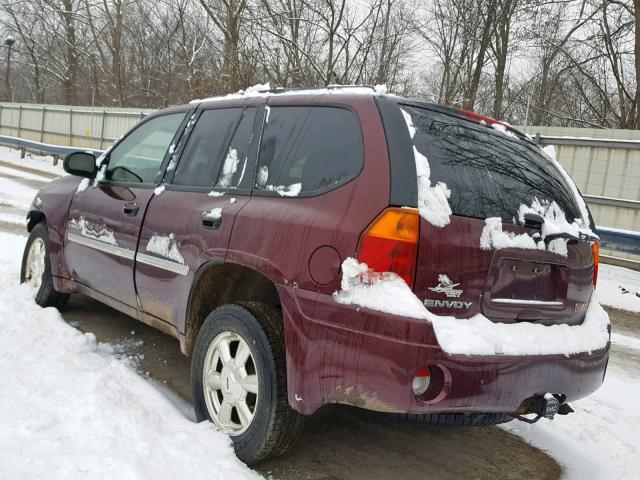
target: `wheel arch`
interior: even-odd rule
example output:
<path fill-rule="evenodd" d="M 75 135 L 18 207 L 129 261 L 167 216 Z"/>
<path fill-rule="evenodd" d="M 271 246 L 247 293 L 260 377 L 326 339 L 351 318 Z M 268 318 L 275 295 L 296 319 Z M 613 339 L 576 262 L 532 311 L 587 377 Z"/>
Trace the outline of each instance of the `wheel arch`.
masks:
<path fill-rule="evenodd" d="M 237 263 L 212 261 L 201 265 L 195 275 L 189 294 L 186 311 L 184 333 L 181 343 L 182 352 L 188 356 L 192 355 L 198 333 L 204 321 L 211 311 L 220 306 L 228 303 L 247 302 L 261 302 L 279 308 L 281 304 L 280 298 L 274 282 L 265 275 L 254 269 Z"/>
<path fill-rule="evenodd" d="M 30 233 L 36 225 L 43 222 L 46 224 L 47 222 L 44 212 L 39 210 L 31 209 L 27 214 L 27 231 Z"/>

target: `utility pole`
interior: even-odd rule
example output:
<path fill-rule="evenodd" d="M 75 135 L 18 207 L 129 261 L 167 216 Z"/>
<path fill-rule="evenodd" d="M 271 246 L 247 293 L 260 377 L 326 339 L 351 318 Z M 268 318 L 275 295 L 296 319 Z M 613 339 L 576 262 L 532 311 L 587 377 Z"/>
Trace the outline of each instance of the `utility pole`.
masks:
<path fill-rule="evenodd" d="M 12 95 L 10 79 L 10 66 L 12 47 L 16 41 L 10 34 L 5 40 L 4 43 L 8 50 L 7 52 L 6 67 L 5 75 L 4 96 L 4 101 L 12 101 Z"/>

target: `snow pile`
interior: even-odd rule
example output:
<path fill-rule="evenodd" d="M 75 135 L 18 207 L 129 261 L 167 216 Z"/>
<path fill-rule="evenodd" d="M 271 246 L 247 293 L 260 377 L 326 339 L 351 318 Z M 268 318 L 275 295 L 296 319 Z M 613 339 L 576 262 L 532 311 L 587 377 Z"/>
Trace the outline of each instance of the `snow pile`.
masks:
<path fill-rule="evenodd" d="M 106 163 L 103 163 L 99 168 L 94 179 L 93 183 L 93 187 L 97 187 L 100 182 L 104 180 L 106 172 Z M 103 155 L 104 156 L 106 155 L 106 151 Z"/>
<path fill-rule="evenodd" d="M 485 220 L 485 225 L 481 233 L 480 240 L 480 248 L 485 250 L 511 248 L 534 249 L 539 249 L 544 250 L 545 246 L 542 240 L 537 241 L 526 233 L 518 234 L 503 231 L 502 226 L 502 219 L 499 217 L 492 217 Z"/>
<path fill-rule="evenodd" d="M 508 129 L 506 125 L 503 123 L 491 123 L 490 127 L 504 135 L 514 139 L 519 139 L 517 135 Z"/>
<path fill-rule="evenodd" d="M 439 182 L 435 185 L 431 186 L 430 175 L 430 168 L 428 160 L 414 145 L 413 149 L 415 161 L 418 186 L 418 209 L 421 217 L 435 226 L 439 227 L 443 227 L 450 223 L 450 218 L 452 211 L 448 202 L 451 193 L 444 182 Z M 412 139 L 414 138 L 416 131 L 411 115 L 401 108 L 401 111 Z"/>
<path fill-rule="evenodd" d="M 393 314 L 403 316 L 419 318 L 426 318 L 430 315 L 422 303 L 413 293 L 402 278 L 391 272 L 379 273 L 371 271 L 367 265 L 359 262 L 353 258 L 347 258 L 342 264 L 341 290 L 334 293 L 334 299 L 339 303 L 347 305 L 355 305 Z"/>
<path fill-rule="evenodd" d="M 81 234 L 79 235 L 96 240 L 116 246 L 118 245 L 112 230 L 108 229 L 105 224 L 95 224 L 86 220 L 82 215 L 77 219 L 71 219 L 69 223 L 69 228 L 76 230 Z"/>
<path fill-rule="evenodd" d="M 604 264 L 600 263 L 599 268 L 598 280 L 596 289 L 603 304 L 616 308 L 640 313 L 640 272 L 616 266 Z"/>
<path fill-rule="evenodd" d="M 184 259 L 179 250 L 179 245 L 175 239 L 175 235 L 172 233 L 169 235 L 153 235 L 150 239 L 146 247 L 146 251 L 157 254 L 163 257 L 177 262 L 184 265 L 185 263 Z"/>
<path fill-rule="evenodd" d="M 501 218 L 492 217 L 485 220 L 485 224 L 480 239 L 480 247 L 485 250 L 509 248 L 536 249 L 549 251 L 566 257 L 568 253 L 567 238 L 555 238 L 548 242 L 544 241 L 546 237 L 559 234 L 566 234 L 577 239 L 584 235 L 597 238 L 590 229 L 583 227 L 581 219 L 575 219 L 572 223 L 568 222 L 565 214 L 555 201 L 539 200 L 535 197 L 530 206 L 523 204 L 519 207 L 517 217 L 520 224 L 525 225 L 525 215 L 530 214 L 539 215 L 545 221 L 541 224 L 540 231 L 531 236 L 526 233 L 518 234 L 503 231 Z"/>
<path fill-rule="evenodd" d="M 268 179 L 269 173 L 268 168 L 265 164 L 259 168 L 257 175 L 256 181 L 256 185 L 263 188 L 266 186 Z"/>
<path fill-rule="evenodd" d="M 218 207 L 214 208 L 212 208 L 211 211 L 207 212 L 203 212 L 203 215 L 205 215 L 209 217 L 214 219 L 218 219 L 221 218 L 222 214 L 222 208 Z"/>
<path fill-rule="evenodd" d="M 237 170 L 239 161 L 238 158 L 238 154 L 236 149 L 230 147 L 224 162 L 221 174 L 216 186 L 222 188 L 226 188 L 230 187 L 233 176 Z"/>
<path fill-rule="evenodd" d="M 19 264 L 25 242 L 24 237 L 0 233 L 0 243 L 3 247 L 0 268 L 0 367 L 2 374 L 0 421 L 0 478 L 13 479 L 66 478 L 72 479 L 119 478 L 152 479 L 260 479 L 235 457 L 229 437 L 215 430 L 211 423 L 194 423 L 187 419 L 157 389 L 111 353 L 111 349 L 97 343 L 93 334 L 84 334 L 67 325 L 54 308 L 42 309 L 34 303 L 28 285 L 18 286 Z"/>
<path fill-rule="evenodd" d="M 300 194 L 302 186 L 301 183 L 295 183 L 288 186 L 282 186 L 266 185 L 263 190 L 277 192 L 280 196 L 287 197 L 296 197 Z"/>
<path fill-rule="evenodd" d="M 430 313 L 403 280 L 392 272 L 378 273 L 373 272 L 365 265 L 352 258 L 347 258 L 342 265 L 342 274 L 341 291 L 334 293 L 334 299 L 340 304 L 355 305 L 392 314 L 426 320 L 432 323 L 440 347 L 449 354 L 479 355 L 519 355 L 570 354 L 603 349 L 609 341 L 608 325 L 610 320 L 593 295 L 582 324 L 577 326 L 561 325 L 547 326 L 525 322 L 514 324 L 494 323 L 482 315 L 478 314 L 468 319 L 460 319 L 450 316 L 441 316 Z"/>
<path fill-rule="evenodd" d="M 83 192 L 89 187 L 90 183 L 90 179 L 88 178 L 83 178 L 76 188 L 76 195 L 82 192 Z"/>

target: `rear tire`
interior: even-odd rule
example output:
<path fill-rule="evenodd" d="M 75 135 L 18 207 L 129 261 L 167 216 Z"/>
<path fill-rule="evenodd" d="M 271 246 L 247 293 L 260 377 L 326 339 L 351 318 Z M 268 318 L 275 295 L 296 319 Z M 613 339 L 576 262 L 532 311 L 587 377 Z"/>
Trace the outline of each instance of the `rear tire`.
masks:
<path fill-rule="evenodd" d="M 280 312 L 268 305 L 255 302 L 223 305 L 212 312 L 205 320 L 199 332 L 192 359 L 191 376 L 195 412 L 198 421 L 210 420 L 221 430 L 229 434 L 233 442 L 236 454 L 241 460 L 249 464 L 282 454 L 293 444 L 301 429 L 303 417 L 289 407 L 287 395 L 285 348 Z M 245 379 L 254 374 L 257 378 L 257 387 L 252 380 L 250 391 L 243 392 Z M 238 353 L 246 346 L 250 349 L 250 355 Z M 223 414 L 223 403 L 228 411 Z M 223 354 L 226 348 L 231 354 Z M 225 341 L 227 346 L 221 347 Z"/>
<path fill-rule="evenodd" d="M 447 426 L 487 426 L 501 424 L 513 420 L 512 416 L 502 413 L 473 413 L 469 414 L 459 413 L 435 413 L 431 414 L 393 414 L 397 420 L 414 425 Z"/>
<path fill-rule="evenodd" d="M 23 283 L 29 283 L 33 287 L 35 300 L 41 307 L 55 307 L 62 310 L 70 295 L 55 291 L 53 283 L 53 279 L 51 271 L 50 254 L 50 248 L 46 223 L 42 222 L 36 225 L 31 231 L 25 247 L 22 260 L 20 282 Z"/>

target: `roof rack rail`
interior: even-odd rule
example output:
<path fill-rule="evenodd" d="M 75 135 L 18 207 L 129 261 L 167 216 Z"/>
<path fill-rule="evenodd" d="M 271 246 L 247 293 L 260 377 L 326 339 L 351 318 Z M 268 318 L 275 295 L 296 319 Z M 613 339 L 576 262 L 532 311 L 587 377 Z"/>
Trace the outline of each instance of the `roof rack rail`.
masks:
<path fill-rule="evenodd" d="M 260 92 L 277 93 L 292 91 L 301 91 L 334 89 L 353 88 L 367 88 L 376 91 L 376 86 L 372 85 L 368 85 L 352 84 L 348 85 L 334 84 L 322 86 L 304 87 L 275 87 L 266 89 L 262 89 L 256 90 Z"/>

